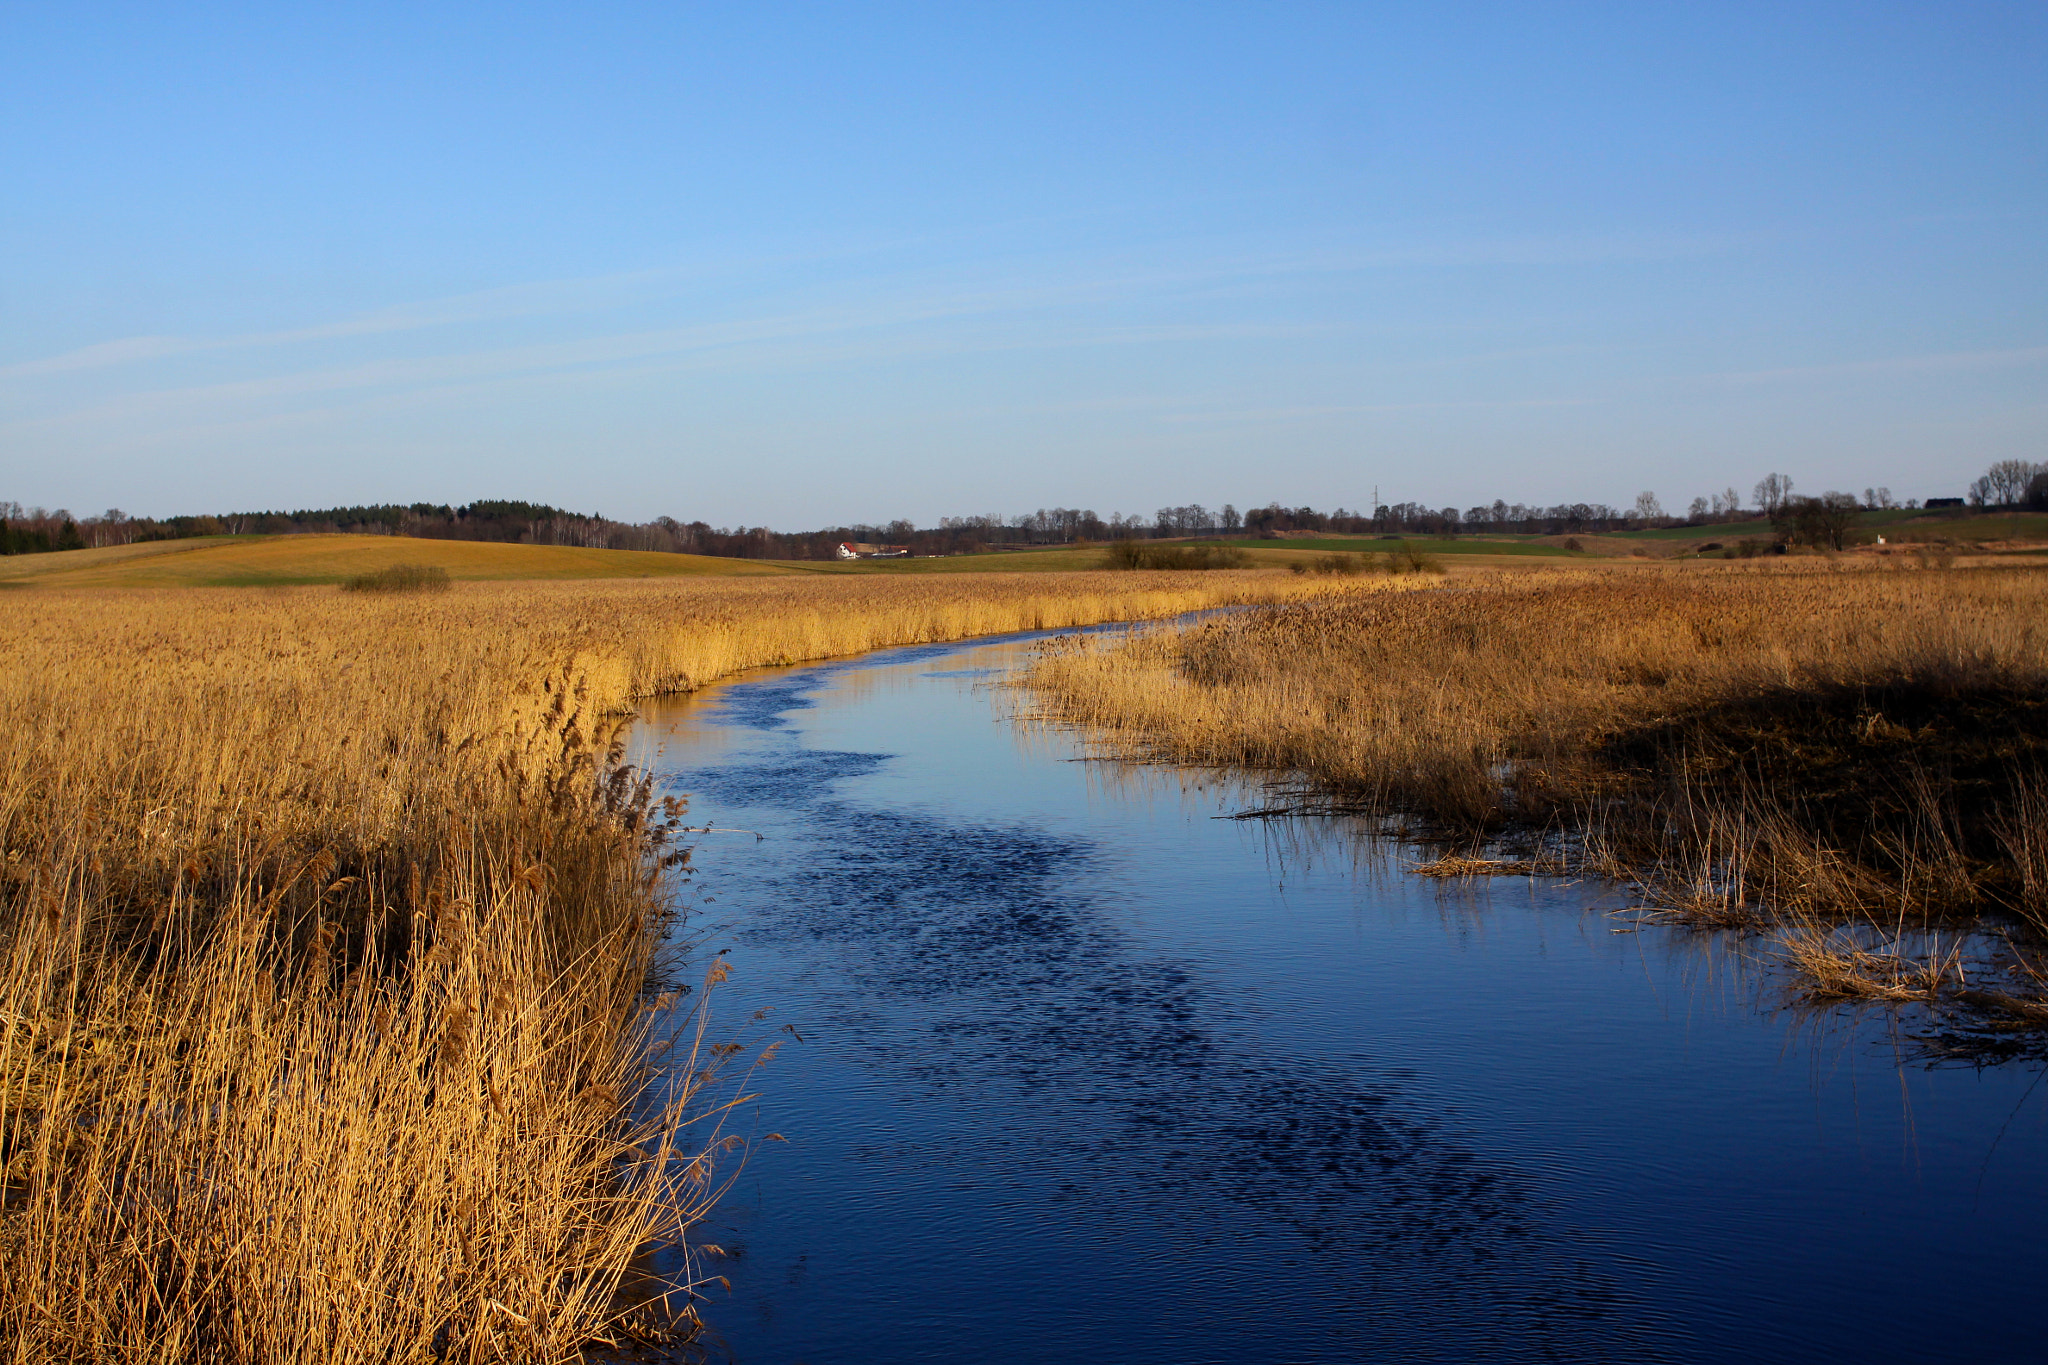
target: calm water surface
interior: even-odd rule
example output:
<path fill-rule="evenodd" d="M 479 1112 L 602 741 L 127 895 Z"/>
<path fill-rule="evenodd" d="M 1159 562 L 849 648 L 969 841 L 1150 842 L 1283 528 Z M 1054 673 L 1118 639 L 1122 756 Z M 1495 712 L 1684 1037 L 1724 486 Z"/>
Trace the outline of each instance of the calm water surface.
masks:
<path fill-rule="evenodd" d="M 1229 822 L 1248 794 L 1183 774 L 1079 762 L 1074 740 L 1014 724 L 999 679 L 1027 658 L 1030 636 L 762 674 L 646 711 L 637 756 L 691 803 L 691 821 L 762 832 L 699 838 L 696 928 L 734 968 L 715 1000 L 715 1032 L 790 1041 L 757 1077 L 761 1144 L 702 1238 L 733 1253 L 706 1266 L 733 1282 L 707 1306 L 722 1357 L 747 1365 L 961 1361 L 2012 1361 L 2048 1359 L 2039 1328 L 2048 1089 L 2030 1069 L 1930 1069 L 1907 1062 L 1883 1017 L 1799 1017 L 1735 943 L 1662 931 L 1620 932 L 1611 888 L 1525 880 L 1446 889 L 1402 872 L 1419 855 L 1329 822 Z"/>

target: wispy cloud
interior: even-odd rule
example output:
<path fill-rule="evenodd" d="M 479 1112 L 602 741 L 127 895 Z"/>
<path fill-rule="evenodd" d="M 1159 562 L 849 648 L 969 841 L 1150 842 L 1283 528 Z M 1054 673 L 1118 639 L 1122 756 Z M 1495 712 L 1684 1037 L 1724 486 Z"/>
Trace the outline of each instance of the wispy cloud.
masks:
<path fill-rule="evenodd" d="M 1332 329 L 1324 323 L 1176 323 L 1108 325 L 1070 318 L 1037 324 L 1030 315 L 1120 295 L 1127 279 L 1095 279 L 1049 287 L 1030 284 L 910 297 L 564 340 L 317 366 L 213 383 L 131 390 L 60 413 L 11 423 L 18 432 L 128 419 L 195 420 L 238 408 L 257 413 L 292 401 L 428 390 L 470 391 L 493 384 L 582 377 L 620 379 L 693 369 L 768 370 L 883 361 L 915 355 L 1256 340 L 1325 335 Z M 965 321 L 987 324 L 966 332 L 948 325 Z"/>
<path fill-rule="evenodd" d="M 51 357 L 0 367 L 0 378 L 25 377 L 89 370 L 160 359 L 189 353 L 200 345 L 189 338 L 166 336 L 140 336 L 100 343 Z"/>
<path fill-rule="evenodd" d="M 55 375 L 210 352 L 245 351 L 286 347 L 311 342 L 425 330 L 445 326 L 585 311 L 617 304 L 633 289 L 673 281 L 681 271 L 655 271 L 517 285 L 390 307 L 316 325 L 215 337 L 150 336 L 109 341 L 44 358 L 0 367 L 0 379 Z"/>
<path fill-rule="evenodd" d="M 892 243 L 832 252 L 731 253 L 672 268 L 521 284 L 399 305 L 300 326 L 212 337 L 136 336 L 0 368 L 5 431 L 23 447 L 84 439 L 175 450 L 230 430 L 311 429 L 351 412 L 472 410 L 481 395 L 590 394 L 672 374 L 848 372 L 922 357 L 1093 349 L 1278 343 L 1384 332 L 1368 313 L 1333 321 L 1320 300 L 1343 280 L 1389 270 L 1667 257 L 1727 249 L 1728 242 L 1701 238 L 1445 240 L 1370 248 L 1245 252 L 1190 239 L 1153 251 L 1075 256 L 1038 252 L 957 264 Z M 1179 426 L 1301 422 L 1346 415 L 1579 405 L 1576 398 L 1490 399 L 1193 408 L 1184 394 L 1157 410 L 1156 421 Z M 1462 342 L 1452 355 L 1383 356 L 1384 366 L 1417 369 L 1533 357 L 1575 347 L 1475 352 Z M 1463 317 L 1422 328 L 1473 337 L 1492 328 Z"/>
<path fill-rule="evenodd" d="M 317 343 L 403 334 L 464 325 L 603 312 L 683 289 L 751 281 L 786 291 L 787 273 L 821 267 L 853 267 L 906 245 L 888 242 L 851 250 L 766 252 L 633 272 L 529 282 L 397 305 L 306 326 L 218 336 L 153 335 L 114 339 L 54 355 L 0 366 L 0 381 L 38 379 L 206 354 L 275 351 Z M 1259 285 L 1278 279 L 1411 268 L 1578 264 L 1622 260 L 1662 260 L 1724 252 L 1749 239 L 1684 235 L 1445 238 L 1362 249 L 1268 253 L 1205 253 L 1202 242 L 1182 242 L 1168 251 L 1194 260 L 1106 272 L 1055 259 L 1019 257 L 1011 262 L 1033 279 L 990 289 L 982 302 L 989 307 L 1046 306 L 1175 290 Z M 869 276 L 858 269 L 816 288 L 886 288 L 907 283 L 902 271 Z"/>
<path fill-rule="evenodd" d="M 1193 410 L 1162 414 L 1160 420 L 1173 423 L 1268 423 L 1333 417 L 1418 412 L 1536 409 L 1582 407 L 1597 401 L 1584 398 L 1547 397 L 1520 399 L 1429 400 L 1379 403 L 1301 405 L 1212 410 Z"/>
<path fill-rule="evenodd" d="M 1996 370 L 2048 363 L 2048 345 L 2018 348 L 1936 353 L 1746 371 L 1721 372 L 1692 376 L 1696 380 L 1744 384 L 1767 383 L 1821 378 Z"/>

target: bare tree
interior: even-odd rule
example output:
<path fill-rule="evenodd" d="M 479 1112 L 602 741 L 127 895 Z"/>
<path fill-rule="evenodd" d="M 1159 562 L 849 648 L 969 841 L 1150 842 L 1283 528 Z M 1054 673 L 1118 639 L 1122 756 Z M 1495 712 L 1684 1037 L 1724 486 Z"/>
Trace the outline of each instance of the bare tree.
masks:
<path fill-rule="evenodd" d="M 1695 497 L 1691 502 L 1688 511 L 1688 520 L 1694 524 L 1702 524 L 1708 519 L 1712 505 L 1707 497 Z"/>
<path fill-rule="evenodd" d="M 2009 459 L 1994 463 L 1972 489 L 1972 501 L 2002 506 L 2015 505 L 2024 499 L 2028 486 L 2039 468 L 2031 462 L 2017 459 Z"/>
<path fill-rule="evenodd" d="M 1649 523 L 1661 520 L 1664 515 L 1660 502 L 1652 491 L 1642 491 L 1635 501 L 1632 515 L 1641 522 Z"/>
<path fill-rule="evenodd" d="M 1766 515 L 1775 516 L 1790 497 L 1793 483 L 1791 478 L 1782 474 L 1772 473 L 1767 475 L 1754 486 L 1753 495 L 1758 506 Z"/>
<path fill-rule="evenodd" d="M 89 545 L 96 547 L 126 544 L 130 542 L 134 533 L 129 515 L 117 508 L 110 508 L 98 518 L 87 518 L 79 523 Z"/>

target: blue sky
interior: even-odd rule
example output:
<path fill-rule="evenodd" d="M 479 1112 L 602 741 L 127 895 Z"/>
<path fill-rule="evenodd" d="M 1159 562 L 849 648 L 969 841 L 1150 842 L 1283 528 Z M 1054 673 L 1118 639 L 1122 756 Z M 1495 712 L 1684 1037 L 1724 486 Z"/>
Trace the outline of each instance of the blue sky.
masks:
<path fill-rule="evenodd" d="M 1887 485 L 1900 497 L 1957 493 L 1993 459 L 2048 459 L 2048 5 L 1637 4 L 1163 5 L 0 6 L 0 499 L 138 513 L 518 496 L 635 520 L 660 514 L 784 528 L 1072 505 L 1146 514 L 1163 503 L 1313 503 L 1629 500 L 1649 488 L 1667 505 L 1783 470 L 1802 491 Z"/>

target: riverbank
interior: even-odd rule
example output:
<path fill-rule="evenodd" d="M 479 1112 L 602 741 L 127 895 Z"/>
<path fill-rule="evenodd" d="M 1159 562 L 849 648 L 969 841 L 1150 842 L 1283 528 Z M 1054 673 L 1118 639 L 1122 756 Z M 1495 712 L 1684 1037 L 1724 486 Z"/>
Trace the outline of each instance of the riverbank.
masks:
<path fill-rule="evenodd" d="M 638 1254 L 680 1233 L 715 1191 L 718 1111 L 694 1034 L 655 1039 L 645 989 L 666 918 L 663 873 L 680 813 L 623 765 L 619 739 L 633 698 L 690 689 L 746 668 L 973 635 L 1134 619 L 1342 590 L 1273 574 L 1124 574 L 907 581 L 815 578 L 459 585 L 435 595 L 346 594 L 330 589 L 26 592 L 0 621 L 0 716 L 11 735 L 0 792 L 0 1335 L 11 1358 L 267 1360 L 564 1358 L 590 1342 L 689 1329 L 680 1297 L 663 1314 L 620 1298 Z"/>
<path fill-rule="evenodd" d="M 1283 608 L 1108 645 L 1080 640 L 1046 652 L 1029 681 L 1059 719 L 1101 730 L 1105 750 L 1123 757 L 1250 768 L 1303 787 L 1293 803 L 1420 817 L 1452 848 L 1470 851 L 1517 832 L 1556 867 L 1560 852 L 1527 836 L 1573 830 L 1570 866 L 1637 880 L 1657 917 L 1763 931 L 1779 941 L 1819 999 L 1866 997 L 1926 1004 L 1954 1028 L 1994 1039 L 2048 1025 L 2048 635 L 2048 575 L 2036 569 L 1854 569 L 1800 563 L 1614 575 L 1541 572 L 1457 581 L 1436 590 Z M 1997 946 L 1972 962 L 1956 952 L 1956 934 L 1989 931 Z M 1437 869 L 1469 874 L 1518 868 L 1475 857 Z"/>

